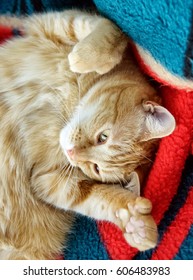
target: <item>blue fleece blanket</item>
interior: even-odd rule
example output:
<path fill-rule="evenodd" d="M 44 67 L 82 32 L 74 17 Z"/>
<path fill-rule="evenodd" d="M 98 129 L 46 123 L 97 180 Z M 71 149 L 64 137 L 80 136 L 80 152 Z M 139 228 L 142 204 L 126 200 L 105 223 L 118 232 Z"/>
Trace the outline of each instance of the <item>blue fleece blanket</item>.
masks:
<path fill-rule="evenodd" d="M 135 42 L 145 50 L 149 52 L 152 57 L 160 64 L 170 72 L 177 76 L 184 78 L 191 79 L 193 78 L 193 70 L 192 66 L 193 52 L 193 23 L 192 19 L 193 13 L 193 0 L 174 0 L 170 1 L 158 0 L 144 0 L 140 1 L 136 0 L 123 0 L 125 1 L 117 0 L 94 0 L 101 13 L 107 16 L 117 23 L 133 40 Z"/>

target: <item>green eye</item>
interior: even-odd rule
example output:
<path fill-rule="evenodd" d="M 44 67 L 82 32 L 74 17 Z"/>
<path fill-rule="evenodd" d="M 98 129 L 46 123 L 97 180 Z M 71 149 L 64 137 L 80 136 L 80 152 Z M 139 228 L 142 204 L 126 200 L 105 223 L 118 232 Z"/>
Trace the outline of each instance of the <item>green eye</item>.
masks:
<path fill-rule="evenodd" d="M 97 142 L 97 144 L 104 144 L 107 140 L 109 136 L 109 130 L 106 130 L 104 131 L 98 135 Z"/>

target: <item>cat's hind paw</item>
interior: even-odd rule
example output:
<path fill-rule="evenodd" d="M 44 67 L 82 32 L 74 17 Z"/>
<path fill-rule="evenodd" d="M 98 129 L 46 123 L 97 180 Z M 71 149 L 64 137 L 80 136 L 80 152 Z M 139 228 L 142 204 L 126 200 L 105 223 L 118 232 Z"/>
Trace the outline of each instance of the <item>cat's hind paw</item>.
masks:
<path fill-rule="evenodd" d="M 147 250 L 155 247 L 157 243 L 158 236 L 157 227 L 151 215 L 149 215 L 152 209 L 151 202 L 147 199 L 141 197 L 137 197 L 134 203 L 128 203 L 128 209 L 119 209 L 116 213 L 116 217 L 121 220 L 122 226 L 124 229 L 124 236 L 127 241 L 131 246 L 136 248 L 141 251 Z"/>

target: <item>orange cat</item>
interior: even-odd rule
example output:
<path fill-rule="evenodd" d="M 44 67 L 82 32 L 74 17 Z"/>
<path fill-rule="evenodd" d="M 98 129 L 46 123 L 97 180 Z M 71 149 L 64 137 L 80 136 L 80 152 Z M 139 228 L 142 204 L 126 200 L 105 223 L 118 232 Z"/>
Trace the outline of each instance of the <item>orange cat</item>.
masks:
<path fill-rule="evenodd" d="M 112 22 L 99 16 L 77 11 L 66 11 L 62 13 L 49 13 L 24 19 L 24 36 L 5 43 L 0 49 L 0 171 L 0 259 L 53 259 L 61 252 L 64 241 L 73 221 L 73 214 L 70 210 L 98 219 L 111 221 L 121 228 L 126 239 L 131 245 L 141 250 L 149 249 L 155 246 L 157 241 L 157 229 L 151 214 L 151 202 L 122 187 L 122 185 L 128 183 L 129 187 L 134 183 L 139 184 L 136 171 L 145 169 L 153 157 L 157 139 L 168 135 L 174 130 L 175 122 L 171 114 L 159 104 L 158 96 L 139 71 L 130 57 L 127 49 L 128 39 Z"/>

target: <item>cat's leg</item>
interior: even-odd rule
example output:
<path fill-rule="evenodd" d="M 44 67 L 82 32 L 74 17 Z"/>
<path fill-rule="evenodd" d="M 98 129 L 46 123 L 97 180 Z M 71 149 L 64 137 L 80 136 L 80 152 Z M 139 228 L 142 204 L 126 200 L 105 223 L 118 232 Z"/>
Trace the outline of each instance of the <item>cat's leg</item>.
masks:
<path fill-rule="evenodd" d="M 142 251 L 155 247 L 157 243 L 158 234 L 156 225 L 151 215 L 152 206 L 151 202 L 147 199 L 142 197 L 137 197 L 129 191 L 121 188 L 121 186 L 109 185 L 99 185 L 97 184 L 91 187 L 90 194 L 87 198 L 80 200 L 77 204 L 76 202 L 72 205 L 72 209 L 85 215 L 101 220 L 105 220 L 110 221 L 117 225 L 123 232 L 125 238 L 130 245 Z"/>
<path fill-rule="evenodd" d="M 87 73 L 95 71 L 100 74 L 104 74 L 108 72 L 116 66 L 121 60 L 123 56 L 124 51 L 128 43 L 128 38 L 121 32 L 119 28 L 110 21 L 106 19 L 99 19 L 97 25 L 89 35 L 74 46 L 71 53 L 69 54 L 68 58 L 71 71 L 79 73 Z"/>
<path fill-rule="evenodd" d="M 151 202 L 147 199 L 142 197 L 138 197 L 137 195 L 122 187 L 119 184 L 115 185 L 102 184 L 85 179 L 85 175 L 78 171 L 78 169 L 73 172 L 74 176 L 66 177 L 62 176 L 60 171 L 52 171 L 54 172 L 42 175 L 39 171 L 34 173 L 32 180 L 33 187 L 36 194 L 43 200 L 56 206 L 67 210 L 71 210 L 90 217 L 100 220 L 104 220 L 112 222 L 118 226 L 123 232 L 128 243 L 140 250 L 143 250 L 155 247 L 157 240 L 157 227 L 150 213 L 152 208 Z"/>
<path fill-rule="evenodd" d="M 14 56 L 15 64 L 11 66 L 13 71 L 14 66 L 16 70 L 11 72 L 23 75 L 24 71 L 26 75 L 24 80 L 19 78 L 18 82 L 16 78 L 9 75 L 5 77 L 4 68 L 0 69 L 0 74 L 5 78 L 0 80 L 5 81 L 6 87 L 9 91 L 9 85 L 17 81 L 21 87 L 21 81 L 26 83 L 36 77 L 43 80 L 50 79 L 49 75 L 53 75 L 62 68 L 61 72 L 65 71 L 68 66 L 68 62 L 66 59 L 67 54 L 69 54 L 69 64 L 70 68 L 73 72 L 86 73 L 95 71 L 101 74 L 108 72 L 120 62 L 129 39 L 122 33 L 118 27 L 109 20 L 97 15 L 76 11 L 67 11 L 62 13 L 52 13 L 40 14 L 18 20 L 17 26 L 21 23 L 23 37 L 18 37 L 13 44 L 8 44 L 1 51 L 0 56 L 0 60 L 4 63 L 9 66 L 9 61 L 4 57 L 10 57 L 10 53 Z M 23 56 L 27 59 L 19 59 L 19 55 L 15 55 L 17 49 L 22 49 Z M 44 53 L 49 55 L 49 59 L 45 59 Z M 10 16 L 6 21 L 12 21 Z M 29 68 L 29 61 L 33 61 L 31 65 Z M 48 67 L 50 71 L 45 71 Z"/>
<path fill-rule="evenodd" d="M 113 22 L 99 15 L 78 11 L 80 10 L 69 10 L 69 11 L 50 13 L 35 15 L 26 19 L 25 24 L 26 28 L 24 33 L 27 35 L 33 36 L 36 41 L 38 37 L 48 40 L 52 40 L 57 46 L 68 45 L 73 47 L 72 51 L 69 55 L 69 61 L 70 67 L 73 72 L 84 73 L 95 71 L 101 74 L 103 74 L 109 71 L 121 61 L 123 53 L 128 43 L 128 38 Z"/>

